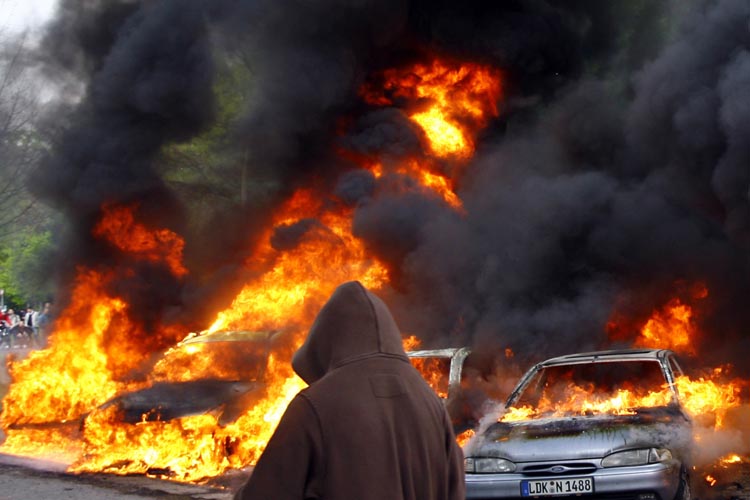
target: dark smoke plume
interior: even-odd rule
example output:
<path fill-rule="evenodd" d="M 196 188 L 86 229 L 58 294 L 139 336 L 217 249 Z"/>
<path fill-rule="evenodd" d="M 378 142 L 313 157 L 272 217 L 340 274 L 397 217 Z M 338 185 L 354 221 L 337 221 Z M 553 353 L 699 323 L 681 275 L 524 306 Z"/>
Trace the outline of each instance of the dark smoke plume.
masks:
<path fill-rule="evenodd" d="M 618 306 L 645 320 L 653 309 L 675 294 L 681 280 L 706 283 L 710 311 L 701 325 L 707 334 L 699 340 L 700 363 L 719 363 L 747 356 L 749 314 L 742 304 L 750 295 L 748 272 L 747 222 L 749 175 L 747 157 L 748 111 L 747 60 L 750 38 L 750 8 L 745 1 L 710 2 L 693 12 L 664 51 L 635 74 L 630 91 L 624 93 L 613 78 L 585 79 L 567 82 L 544 113 L 530 125 L 515 129 L 481 152 L 469 169 L 460 194 L 468 207 L 465 221 L 441 214 L 422 224 L 421 241 L 399 263 L 403 276 L 399 299 L 405 302 L 403 321 L 421 331 L 447 333 L 459 328 L 476 343 L 501 343 L 526 356 L 561 354 L 575 350 L 608 347 L 606 324 Z M 412 314 L 416 309 L 427 312 L 422 316 Z"/>
<path fill-rule="evenodd" d="M 57 63 L 68 65 L 67 69 L 88 78 L 86 95 L 72 117 L 73 124 L 60 139 L 47 163 L 31 185 L 39 195 L 65 213 L 71 226 L 67 247 L 61 256 L 62 282 L 69 282 L 77 264 L 96 265 L 123 257 L 93 240 L 90 233 L 104 203 L 137 203 L 146 220 L 153 220 L 156 226 L 178 226 L 180 219 L 180 207 L 155 169 L 154 157 L 166 143 L 190 138 L 211 120 L 213 112 L 211 87 L 213 66 L 204 18 L 206 10 L 200 2 L 168 2 L 137 4 L 132 3 L 63 2 L 61 18 L 48 35 L 46 46 L 56 48 L 51 53 Z M 178 302 L 180 287 L 169 273 L 151 266 L 141 266 L 138 273 L 124 277 L 116 285 L 119 293 L 131 300 L 149 330 L 157 324 L 165 309 Z M 80 42 L 76 47 L 70 47 L 70 39 Z"/>

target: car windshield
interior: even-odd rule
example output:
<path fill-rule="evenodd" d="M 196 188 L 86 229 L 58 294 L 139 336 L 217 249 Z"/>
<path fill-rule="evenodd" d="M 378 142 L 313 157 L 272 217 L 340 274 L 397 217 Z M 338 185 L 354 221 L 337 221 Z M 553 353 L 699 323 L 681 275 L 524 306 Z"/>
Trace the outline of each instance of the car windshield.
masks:
<path fill-rule="evenodd" d="M 224 331 L 201 335 L 197 335 L 182 342 L 165 352 L 155 365 L 150 377 L 157 382 L 184 382 L 209 379 L 234 381 L 258 382 L 263 380 L 270 348 L 271 337 L 274 332 L 262 331 Z"/>
<path fill-rule="evenodd" d="M 629 361 L 580 363 L 545 367 L 536 372 L 520 392 L 510 402 L 508 411 L 503 419 L 505 421 L 568 415 L 633 414 L 637 409 L 667 406 L 673 399 L 660 364 L 655 360 L 635 360 Z"/>

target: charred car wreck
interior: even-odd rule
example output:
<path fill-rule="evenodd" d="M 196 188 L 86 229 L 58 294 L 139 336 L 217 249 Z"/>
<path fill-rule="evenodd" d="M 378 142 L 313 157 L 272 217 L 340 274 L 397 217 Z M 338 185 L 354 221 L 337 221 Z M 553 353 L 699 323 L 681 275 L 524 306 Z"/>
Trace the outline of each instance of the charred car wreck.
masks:
<path fill-rule="evenodd" d="M 679 403 L 675 380 L 682 372 L 672 352 L 667 350 L 641 349 L 576 354 L 551 359 L 535 365 L 522 378 L 507 400 L 501 419 L 480 432 L 464 451 L 468 499 L 567 497 L 577 496 L 624 500 L 685 500 L 691 497 L 690 479 L 691 421 Z"/>
<path fill-rule="evenodd" d="M 119 395 L 102 404 L 94 413 L 115 407 L 122 422 L 133 424 L 146 421 L 164 421 L 187 416 L 211 413 L 217 415 L 219 425 L 226 425 L 235 419 L 261 396 L 264 386 L 263 382 L 266 360 L 271 350 L 275 331 L 222 331 L 209 334 L 190 336 L 161 355 L 149 377 L 153 381 L 147 387 Z M 222 359 L 223 363 L 215 363 L 210 360 Z"/>

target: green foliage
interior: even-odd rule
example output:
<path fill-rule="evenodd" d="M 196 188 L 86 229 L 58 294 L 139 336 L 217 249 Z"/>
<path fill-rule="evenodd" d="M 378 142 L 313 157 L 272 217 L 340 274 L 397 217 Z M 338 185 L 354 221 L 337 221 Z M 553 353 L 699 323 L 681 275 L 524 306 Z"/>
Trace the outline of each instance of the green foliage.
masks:
<path fill-rule="evenodd" d="M 242 63 L 227 64 L 217 77 L 213 88 L 216 101 L 216 117 L 211 127 L 188 142 L 168 145 L 163 151 L 162 168 L 165 180 L 179 183 L 206 182 L 219 185 L 225 184 L 224 172 L 237 159 L 232 146 L 231 129 L 244 107 L 247 96 L 246 90 L 250 79 L 249 70 Z"/>
<path fill-rule="evenodd" d="M 45 122 L 43 118 L 44 103 L 39 99 L 43 86 L 38 77 L 36 60 L 33 56 L 33 46 L 25 35 L 0 37 L 0 289 L 4 290 L 3 302 L 7 305 L 23 308 L 28 303 L 36 304 L 50 299 L 53 293 L 51 280 L 46 269 L 51 262 L 52 238 L 48 229 L 54 228 L 57 222 L 50 208 L 40 204 L 29 189 L 30 176 L 37 169 L 50 144 L 49 137 L 40 124 Z"/>
<path fill-rule="evenodd" d="M 242 151 L 238 150 L 232 132 L 236 121 L 241 115 L 247 105 L 251 79 L 250 70 L 242 60 L 223 55 L 223 64 L 217 74 L 213 88 L 216 105 L 215 119 L 210 127 L 188 142 L 164 146 L 158 162 L 158 167 L 164 181 L 183 203 L 193 230 L 197 231 L 212 219 L 213 215 L 245 202 L 242 182 L 245 158 Z"/>
<path fill-rule="evenodd" d="M 18 307 L 23 307 L 27 304 L 37 305 L 50 300 L 54 292 L 51 276 L 47 275 L 44 270 L 54 250 L 52 235 L 49 231 L 40 232 L 12 238 L 0 248 L 0 289 L 5 290 L 5 303 Z"/>
<path fill-rule="evenodd" d="M 681 16 L 677 15 L 685 5 L 692 4 L 697 0 L 613 0 L 608 2 L 601 2 L 602 8 L 607 13 L 602 23 L 586 23 L 581 26 L 585 49 L 584 63 L 586 75 L 601 78 L 620 78 L 622 88 L 626 88 L 634 73 L 655 57 L 676 32 L 677 23 Z M 596 6 L 599 0 L 587 0 L 583 5 Z M 562 2 L 567 7 L 568 3 Z"/>

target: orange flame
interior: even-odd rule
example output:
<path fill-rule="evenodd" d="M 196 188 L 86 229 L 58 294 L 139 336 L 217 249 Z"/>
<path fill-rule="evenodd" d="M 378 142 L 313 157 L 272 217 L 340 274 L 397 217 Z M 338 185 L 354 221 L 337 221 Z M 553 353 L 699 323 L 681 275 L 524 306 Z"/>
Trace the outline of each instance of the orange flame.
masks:
<path fill-rule="evenodd" d="M 538 404 L 536 408 L 525 406 L 508 408 L 507 412 L 502 416 L 501 421 L 508 422 L 535 418 L 540 416 L 559 417 L 573 414 L 581 415 L 604 414 L 623 415 L 634 414 L 633 408 L 666 406 L 671 400 L 673 395 L 666 388 L 662 390 L 640 393 L 626 389 L 619 389 L 615 394 L 606 396 L 595 393 L 592 389 L 572 385 L 565 389 L 569 397 L 564 401 L 553 401 L 545 396 Z"/>
<path fill-rule="evenodd" d="M 455 63 L 436 59 L 429 65 L 418 64 L 408 68 L 386 70 L 382 76 L 385 82 L 383 87 L 364 86 L 362 93 L 368 103 L 379 106 L 393 105 L 393 97 L 408 100 L 407 109 L 408 116 L 423 132 L 429 156 L 463 163 L 473 156 L 475 146 L 473 137 L 492 118 L 498 115 L 497 105 L 501 90 L 499 72 L 490 67 L 469 63 Z M 455 179 L 439 170 L 433 159 L 411 159 L 397 166 L 394 171 L 413 178 L 417 183 L 441 196 L 445 202 L 455 209 L 462 211 L 462 204 L 455 192 Z M 382 173 L 382 166 L 378 164 L 376 168 L 370 165 L 371 170 L 379 177 Z"/>
<path fill-rule="evenodd" d="M 722 464 L 731 464 L 742 463 L 744 459 L 740 456 L 736 454 L 731 454 L 721 458 L 719 461 Z"/>
<path fill-rule="evenodd" d="M 70 456 L 70 450 L 81 450 L 78 433 L 64 430 L 66 422 L 75 422 L 117 394 L 145 386 L 147 382 L 128 381 L 132 371 L 142 366 L 145 351 L 161 343 L 171 343 L 184 334 L 179 328 L 163 326 L 158 334 L 150 336 L 148 341 L 143 341 L 141 326 L 131 319 L 128 305 L 122 298 L 107 293 L 106 288 L 115 278 L 115 272 L 80 268 L 71 294 L 72 300 L 55 322 L 48 348 L 32 352 L 23 360 L 9 362 L 9 372 L 13 381 L 3 402 L 2 420 L 7 437 L 1 448 L 6 453 L 29 454 L 29 450 L 36 449 L 35 455 L 54 456 Z M 93 231 L 94 235 L 104 238 L 116 247 L 132 256 L 154 262 L 165 261 L 175 275 L 180 276 L 187 272 L 181 263 L 182 239 L 167 229 L 150 230 L 134 221 L 134 207 L 105 206 L 101 219 Z M 58 422 L 62 428 L 28 427 Z"/>
<path fill-rule="evenodd" d="M 402 345 L 405 351 L 411 351 L 415 350 L 421 346 L 421 340 L 415 335 L 410 335 L 402 339 Z"/>
<path fill-rule="evenodd" d="M 677 377 L 676 382 L 681 399 L 686 410 L 693 418 L 700 418 L 705 421 L 708 416 L 714 421 L 714 427 L 718 429 L 722 428 L 727 411 L 740 405 L 740 396 L 742 382 L 738 381 L 732 382 L 721 382 L 708 378 L 700 377 L 694 380 L 686 376 Z"/>
<path fill-rule="evenodd" d="M 417 369 L 428 384 L 436 393 L 440 397 L 444 399 L 448 397 L 449 372 L 450 368 L 450 359 L 446 358 L 410 358 L 412 365 Z"/>
<path fill-rule="evenodd" d="M 451 179 L 444 175 L 430 171 L 429 162 L 422 162 L 412 159 L 401 163 L 395 170 L 396 173 L 406 176 L 417 181 L 418 185 L 425 189 L 426 191 L 438 196 L 447 204 L 459 212 L 463 212 L 463 204 L 454 190 L 454 183 Z M 369 169 L 377 179 L 383 176 L 383 168 L 381 164 L 377 163 L 368 166 Z"/>
<path fill-rule="evenodd" d="M 127 387 L 115 378 L 133 365 L 113 366 L 112 359 L 124 360 L 132 350 L 125 341 L 106 346 L 105 337 L 113 337 L 114 341 L 127 338 L 128 329 L 133 328 L 123 313 L 127 307 L 122 300 L 103 294 L 102 287 L 108 278 L 96 272 L 81 270 L 73 295 L 82 299 L 72 303 L 56 322 L 54 335 L 49 339 L 50 347 L 44 350 L 31 352 L 26 359 L 10 364 L 9 369 L 13 382 L 4 400 L 2 419 L 4 426 L 50 422 L 63 422 L 78 418 Z M 112 336 L 110 329 L 121 329 L 122 336 Z M 112 356 L 108 348 L 122 352 L 123 356 Z"/>
<path fill-rule="evenodd" d="M 168 422 L 150 421 L 135 425 L 118 423 L 118 415 L 106 411 L 87 420 L 84 435 L 87 445 L 86 459 L 76 464 L 73 471 L 105 471 L 119 473 L 146 472 L 151 469 L 168 469 L 174 479 L 196 481 L 221 474 L 229 467 L 240 467 L 257 461 L 288 403 L 306 384 L 293 373 L 290 364 L 291 355 L 302 342 L 306 329 L 324 302 L 342 281 L 359 280 L 368 287 L 377 289 L 387 282 L 387 269 L 366 255 L 363 244 L 350 233 L 350 214 L 345 209 L 338 212 L 325 209 L 320 199 L 312 191 L 302 190 L 296 193 L 274 218 L 275 226 L 291 225 L 314 216 L 318 222 L 312 225 L 294 248 L 279 253 L 271 245 L 273 230 L 269 229 L 256 253 L 266 258 L 268 269 L 254 281 L 245 285 L 228 308 L 220 312 L 211 327 L 198 336 L 207 336 L 226 330 L 279 331 L 273 351 L 268 358 L 263 377 L 264 393 L 232 423 L 222 427 L 213 415 L 201 415 L 174 419 Z M 156 364 L 154 376 L 160 380 L 182 380 L 216 374 L 216 358 L 207 359 L 199 366 L 187 365 L 187 359 L 195 359 L 195 351 L 170 356 L 170 363 Z M 185 343 L 180 349 L 200 349 L 197 343 Z"/>
<path fill-rule="evenodd" d="M 406 98 L 421 104 L 410 112 L 409 117 L 418 124 L 425 134 L 430 151 L 435 157 L 466 159 L 472 156 L 475 147 L 472 137 L 489 119 L 498 115 L 497 103 L 501 92 L 499 72 L 490 67 L 469 63 L 452 63 L 445 60 L 434 59 L 430 65 L 418 64 L 410 68 L 387 70 L 384 74 L 385 84 L 384 89 L 365 88 L 363 92 L 367 101 L 380 106 L 393 103 L 383 90 L 392 92 L 394 97 Z"/>
<path fill-rule="evenodd" d="M 475 432 L 473 429 L 469 429 L 457 435 L 456 438 L 458 445 L 462 447 L 466 445 L 471 438 L 475 436 Z"/>
<path fill-rule="evenodd" d="M 689 354 L 695 354 L 690 341 L 695 337 L 696 327 L 693 321 L 693 309 L 682 302 L 677 298 L 673 298 L 662 311 L 655 311 L 640 332 L 640 336 L 634 344 L 639 347 L 649 347 L 666 348 Z"/>
<path fill-rule="evenodd" d="M 436 393 L 440 398 L 448 398 L 448 391 L 450 364 L 450 359 L 446 359 L 434 358 L 410 357 L 411 364 L 417 369 L 428 384 Z M 408 352 L 417 350 L 421 344 L 421 340 L 413 334 L 403 338 L 402 343 L 404 350 Z"/>
<path fill-rule="evenodd" d="M 180 277 L 187 274 L 187 270 L 182 264 L 182 254 L 184 242 L 178 235 L 167 229 L 160 229 L 152 230 L 136 222 L 134 216 L 135 206 L 118 206 L 106 205 L 102 208 L 103 216 L 93 230 L 93 235 L 104 239 L 124 252 L 152 262 L 165 262 L 175 276 Z"/>
<path fill-rule="evenodd" d="M 692 379 L 686 376 L 677 377 L 676 382 L 681 399 L 687 411 L 694 417 L 703 420 L 712 419 L 716 429 L 722 428 L 726 412 L 740 404 L 740 392 L 747 383 L 739 380 L 727 381 L 724 372 L 731 370 L 731 366 L 726 370 L 717 366 L 710 375 Z M 695 309 L 678 298 L 672 298 L 662 309 L 656 309 L 640 331 L 640 336 L 635 340 L 635 345 L 640 347 L 663 348 L 689 355 L 695 355 L 694 343 L 699 333 L 695 318 Z M 709 294 L 708 288 L 701 282 L 689 287 L 690 296 L 695 300 L 705 299 Z"/>
<path fill-rule="evenodd" d="M 320 199 L 311 190 L 299 190 L 290 200 L 275 219 L 275 226 L 295 224 L 301 220 L 316 217 L 317 221 L 300 242 L 297 248 L 282 253 L 274 251 L 270 244 L 272 230 L 263 238 L 267 246 L 259 252 L 271 255 L 274 263 L 271 269 L 254 282 L 245 286 L 227 309 L 221 312 L 208 331 L 215 331 L 225 329 L 250 329 L 255 330 L 289 328 L 291 323 L 307 327 L 318 309 L 341 282 L 354 279 L 360 280 L 366 287 L 379 288 L 388 281 L 388 272 L 384 266 L 368 256 L 362 243 L 351 234 L 351 212 L 347 209 L 337 213 L 324 210 Z"/>
<path fill-rule="evenodd" d="M 623 389 L 612 395 L 597 394 L 590 388 L 571 385 L 565 389 L 569 399 L 561 403 L 542 400 L 536 409 L 527 406 L 508 408 L 501 420 L 506 421 L 524 420 L 542 415 L 560 416 L 573 413 L 586 414 L 629 414 L 632 408 L 664 406 L 669 402 L 672 396 L 666 385 L 660 389 L 638 394 Z M 740 405 L 740 392 L 749 383 L 739 380 L 727 381 L 726 373 L 732 368 L 728 365 L 727 369 L 716 368 L 709 375 L 694 378 L 684 375 L 677 376 L 675 382 L 681 403 L 692 418 L 711 423 L 714 429 L 723 428 L 725 415 L 731 409 Z M 694 309 L 677 298 L 673 298 L 662 309 L 656 309 L 640 331 L 640 335 L 635 341 L 635 345 L 641 347 L 670 349 L 683 353 L 694 354 L 692 344 L 698 332 L 694 317 Z M 703 284 L 692 286 L 692 296 L 696 299 L 702 299 L 708 296 L 708 290 Z"/>
<path fill-rule="evenodd" d="M 524 420 L 541 416 L 558 417 L 574 414 L 582 415 L 603 414 L 623 415 L 634 414 L 633 409 L 666 406 L 672 399 L 672 395 L 666 385 L 660 390 L 639 393 L 626 389 L 620 389 L 611 395 L 598 394 L 590 388 L 571 385 L 566 388 L 567 399 L 563 401 L 552 401 L 545 395 L 535 408 L 525 406 L 509 408 L 500 420 L 506 422 Z M 708 416 L 713 419 L 715 428 L 721 428 L 725 414 L 729 409 L 740 405 L 740 386 L 736 383 L 721 384 L 709 379 L 701 378 L 693 380 L 686 376 L 680 376 L 675 380 L 682 406 L 692 418 L 699 418 L 704 422 Z"/>

